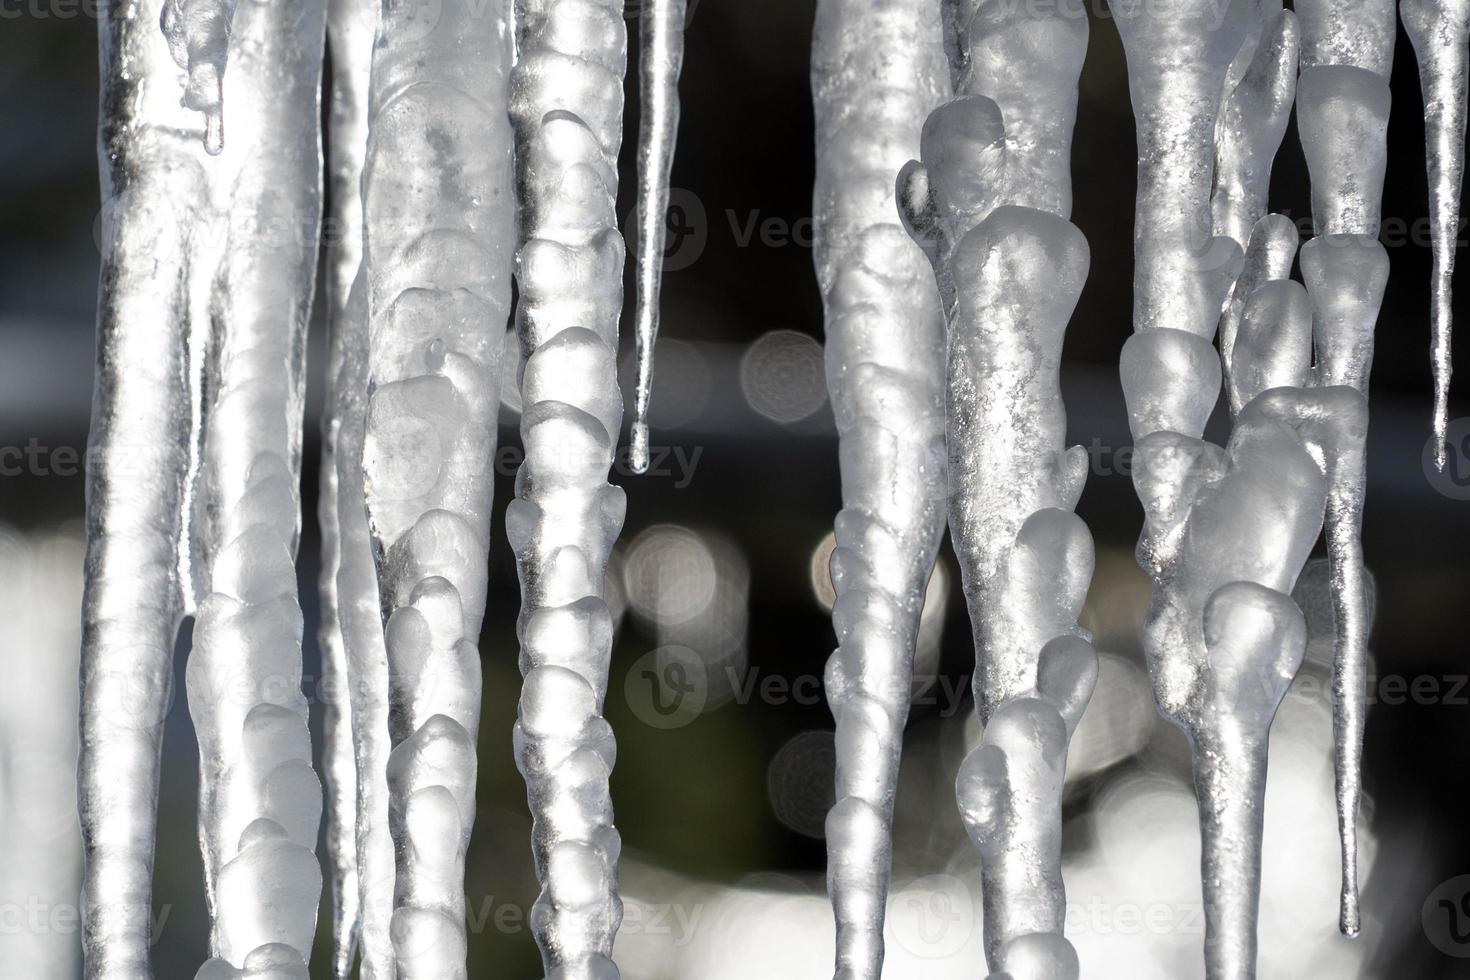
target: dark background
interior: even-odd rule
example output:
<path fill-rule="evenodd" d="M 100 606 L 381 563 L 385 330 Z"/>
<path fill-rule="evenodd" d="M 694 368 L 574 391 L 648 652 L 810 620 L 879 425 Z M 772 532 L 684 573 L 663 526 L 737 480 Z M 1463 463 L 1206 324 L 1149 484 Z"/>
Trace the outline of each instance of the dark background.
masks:
<path fill-rule="evenodd" d="M 629 491 L 625 540 L 654 523 L 673 522 L 721 534 L 737 543 L 750 567 L 747 651 L 752 668 L 787 678 L 819 674 L 833 644 L 829 619 L 813 595 L 809 564 L 839 505 L 835 444 L 829 409 L 785 427 L 755 413 L 744 400 L 736 366 L 742 349 L 767 331 L 785 328 L 821 339 L 821 305 L 811 266 L 812 115 L 808 84 L 811 0 L 700 0 L 688 28 L 677 164 L 674 226 L 693 231 L 670 248 L 680 260 L 664 279 L 664 337 L 691 343 L 698 363 L 681 389 L 675 359 L 666 360 L 654 400 L 696 405 L 686 423 L 655 429 L 655 441 L 701 451 L 692 481 L 615 476 Z M 0 444 L 84 447 L 90 402 L 97 273 L 96 24 L 82 12 L 34 11 L 0 0 Z M 1430 411 L 1427 214 L 1419 85 L 1411 49 L 1401 33 L 1396 57 L 1383 210 L 1391 266 L 1374 363 L 1365 549 L 1379 588 L 1373 644 L 1379 674 L 1435 678 L 1445 693 L 1470 669 L 1460 603 L 1470 590 L 1470 502 L 1470 444 L 1453 447 L 1451 475 L 1438 482 L 1423 465 Z M 824 845 L 778 821 L 767 794 L 767 769 L 778 748 L 802 731 L 831 729 L 822 704 L 727 704 L 674 731 L 641 725 L 619 693 L 629 667 L 656 644 L 647 625 L 629 617 L 619 634 L 607 712 L 620 741 L 612 792 L 626 846 L 647 861 L 716 883 L 774 871 L 819 885 Z M 1463 698 L 1434 697 L 1372 707 L 1366 734 L 1366 781 L 1379 851 L 1362 893 L 1374 927 L 1367 976 L 1464 977 L 1470 968 L 1436 950 L 1420 926 L 1420 907 L 1437 884 L 1470 870 L 1463 804 L 1470 770 L 1470 709 Z M 1129 443 L 1115 365 L 1130 328 L 1134 146 L 1122 47 L 1098 0 L 1083 78 L 1074 152 L 1075 221 L 1092 244 L 1091 274 L 1067 338 L 1064 384 L 1072 441 L 1115 449 Z M 509 738 L 519 686 L 514 628 L 518 597 L 514 565 L 497 519 L 483 652 L 485 697 L 480 750 L 480 813 L 469 859 L 469 893 L 529 908 L 536 891 L 527 848 L 528 818 Z M 204 957 L 204 910 L 194 833 L 195 745 L 182 697 L 170 713 L 161 801 L 155 903 L 173 908 L 154 960 L 159 977 L 190 976 Z M 74 518 L 83 508 L 83 478 L 33 473 L 0 479 L 0 517 L 19 528 L 43 527 Z M 1103 554 L 1127 555 L 1142 517 L 1128 478 L 1111 470 L 1092 474 L 1079 506 Z M 491 929 L 471 938 L 471 975 L 540 976 L 530 932 Z M 1310 214 L 1306 170 L 1293 125 L 1276 160 L 1271 207 L 1296 219 Z M 941 659 L 945 671 L 961 677 L 974 656 L 954 573 Z M 309 527 L 299 562 L 308 638 L 306 673 L 318 674 L 314 629 L 317 539 Z M 313 515 L 318 447 L 314 417 L 308 427 L 304 512 Z M 1104 772 L 1071 789 L 1068 814 L 1085 813 Z M 321 402 L 321 338 L 316 329 L 309 412 Z M 325 976 L 329 944 L 325 903 L 312 974 Z M 742 245 L 742 229 L 771 218 L 787 239 L 758 233 Z M 629 111 L 622 172 L 630 177 L 637 114 Z M 1456 310 L 1470 322 L 1470 280 L 1461 274 Z M 1462 383 L 1450 418 L 1470 415 Z M 630 54 L 629 109 L 636 103 L 636 57 Z M 513 416 L 502 428 L 503 444 L 519 444 Z M 1126 561 L 1100 562 L 1126 579 L 1135 574 Z M 625 179 L 620 209 L 631 212 L 631 181 Z M 512 495 L 508 476 L 497 487 L 498 506 Z"/>

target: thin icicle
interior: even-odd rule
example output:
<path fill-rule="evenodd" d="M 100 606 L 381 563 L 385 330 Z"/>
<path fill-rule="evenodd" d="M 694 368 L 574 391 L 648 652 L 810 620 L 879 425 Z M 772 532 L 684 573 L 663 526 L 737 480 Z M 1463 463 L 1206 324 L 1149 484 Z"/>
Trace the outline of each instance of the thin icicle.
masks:
<path fill-rule="evenodd" d="M 623 414 L 615 369 L 625 247 L 616 227 L 617 161 L 622 132 L 626 42 L 622 0 L 523 0 L 515 5 L 520 57 L 511 83 L 522 235 L 516 268 L 520 297 L 516 320 L 521 349 L 521 434 L 526 454 L 506 516 L 507 536 L 517 557 L 522 603 L 517 625 L 523 681 L 514 745 L 533 820 L 532 852 L 542 889 L 530 917 L 547 975 L 551 980 L 618 976 L 610 954 L 623 909 L 616 889 L 620 839 L 614 827 L 608 779 L 616 757 L 613 733 L 602 716 L 612 639 L 612 621 L 603 595 L 607 559 L 624 519 L 624 492 L 606 482 Z"/>
<path fill-rule="evenodd" d="M 332 67 L 327 169 L 330 211 L 326 223 L 326 316 L 328 337 L 327 396 L 322 416 L 318 515 L 321 534 L 321 568 L 320 580 L 323 713 L 328 865 L 330 871 L 333 918 L 333 977 L 348 980 L 352 972 L 360 930 L 361 882 L 358 872 L 358 784 L 350 689 L 353 677 L 343 636 L 338 581 L 343 556 L 339 517 L 338 442 L 342 422 L 340 385 L 347 303 L 360 263 L 363 239 L 360 183 L 366 150 L 369 73 L 378 6 L 373 0 L 328 0 L 326 28 Z M 356 561 L 371 563 L 369 549 L 357 553 Z M 376 589 L 370 597 L 376 606 Z"/>
<path fill-rule="evenodd" d="M 387 761 L 388 820 L 396 862 L 390 935 L 396 977 L 442 979 L 466 976 L 464 861 L 474 817 L 481 682 L 478 642 L 485 607 L 494 457 L 504 325 L 509 315 L 514 229 L 511 131 L 506 112 L 511 46 L 503 9 L 466 0 L 449 0 L 428 26 L 412 6 L 384 6 L 372 59 L 369 140 L 363 180 L 365 241 L 361 276 L 368 321 L 368 392 L 362 461 L 387 653 L 387 730 L 394 746 Z M 370 876 L 364 888 L 375 891 L 382 885 Z"/>
<path fill-rule="evenodd" d="M 357 276 L 340 324 L 341 361 L 333 389 L 338 428 L 336 445 L 337 521 L 340 561 L 337 576 L 337 607 L 347 671 L 353 745 L 357 771 L 356 849 L 360 900 L 360 968 L 362 980 L 392 980 L 393 956 L 390 929 L 395 884 L 394 849 L 388 826 L 387 764 L 391 747 L 388 725 L 388 664 L 371 536 L 364 507 L 365 485 L 362 466 L 368 391 L 368 333 L 365 277 Z"/>
<path fill-rule="evenodd" d="M 322 808 L 321 786 L 312 768 L 306 701 L 300 689 L 302 624 L 294 564 L 300 531 L 299 495 L 306 330 L 314 287 L 321 206 L 320 88 L 324 6 L 309 1 L 299 6 L 250 4 L 237 17 L 235 67 L 224 87 L 236 108 L 236 137 L 210 170 L 217 213 L 271 216 L 273 236 L 259 223 L 230 221 L 212 284 L 211 310 L 214 327 L 207 389 L 214 395 L 206 414 L 197 520 L 206 595 L 199 604 L 187 673 L 188 701 L 201 749 L 200 834 L 212 920 L 210 976 L 246 976 L 247 958 L 291 954 L 304 969 L 314 936 L 322 874 L 314 853 Z"/>
<path fill-rule="evenodd" d="M 836 518 L 832 576 L 837 597 L 832 612 L 839 645 L 826 666 L 826 692 L 836 723 L 836 803 L 827 818 L 828 883 L 837 929 L 836 977 L 877 980 L 882 967 L 884 914 L 890 879 L 892 814 L 904 727 L 913 690 L 913 664 L 924 598 L 945 521 L 944 394 L 944 323 L 931 268 L 899 224 L 892 176 L 918 150 L 921 120 L 950 92 L 937 5 L 921 0 L 822 0 L 817 9 L 812 58 L 812 90 L 816 111 L 815 264 L 824 299 L 828 388 L 838 426 L 844 507 Z"/>
<path fill-rule="evenodd" d="M 1386 129 L 1390 98 L 1389 83 L 1396 29 L 1392 0 L 1300 0 L 1302 74 L 1298 83 L 1297 120 L 1311 178 L 1313 216 L 1317 238 L 1302 248 L 1302 272 L 1313 302 L 1317 384 L 1349 385 L 1366 396 L 1376 323 L 1388 269 L 1387 253 L 1377 240 L 1386 160 Z M 1362 453 L 1346 453 L 1333 462 L 1326 525 L 1338 634 L 1333 678 L 1335 760 L 1338 817 L 1343 863 L 1339 926 L 1345 935 L 1356 936 L 1360 927 L 1357 856 L 1357 823 L 1361 797 L 1361 767 L 1367 669 L 1367 603 L 1361 532 L 1366 473 Z"/>
<path fill-rule="evenodd" d="M 1072 512 L 1085 479 L 1087 458 L 1080 446 L 1067 450 L 1059 376 L 1062 339 L 1086 277 L 1090 257 L 1084 237 L 1067 219 L 1071 209 L 1071 141 L 1088 27 L 1079 1 L 1034 11 L 992 0 L 946 7 L 947 44 L 956 97 L 931 113 L 922 130 L 922 162 L 909 162 L 899 177 L 898 195 L 905 223 L 932 260 L 948 315 L 947 412 L 949 518 L 975 638 L 975 701 L 984 726 L 983 742 L 966 757 L 955 783 L 963 819 L 981 858 L 987 960 L 995 974 L 1076 980 L 1076 955 L 1064 937 L 1065 894 L 1061 876 L 1061 793 L 1068 742 L 1096 683 L 1097 659 L 1077 620 L 1093 570 L 1092 538 Z"/>
<path fill-rule="evenodd" d="M 221 154 L 224 143 L 223 118 L 224 92 L 223 83 L 238 0 L 165 0 L 159 20 L 159 25 L 175 63 L 187 72 L 181 105 L 205 115 L 204 149 L 211 155 Z"/>
<path fill-rule="evenodd" d="M 1431 298 L 1432 357 L 1435 387 L 1433 427 L 1435 465 L 1442 469 L 1445 463 L 1449 389 L 1452 371 L 1452 291 L 1465 161 L 1467 88 L 1470 84 L 1470 3 L 1465 0 L 1401 0 L 1399 11 L 1419 63 L 1425 113 L 1427 163 L 1433 259 Z"/>
<path fill-rule="evenodd" d="M 649 463 L 649 438 L 648 415 L 654 368 L 654 351 L 659 325 L 661 279 L 667 232 L 666 218 L 670 177 L 680 112 L 677 87 L 683 59 L 686 0 L 644 0 L 640 8 L 640 112 L 637 154 L 637 233 L 636 362 L 635 416 L 631 432 L 630 465 L 634 473 L 645 473 Z"/>

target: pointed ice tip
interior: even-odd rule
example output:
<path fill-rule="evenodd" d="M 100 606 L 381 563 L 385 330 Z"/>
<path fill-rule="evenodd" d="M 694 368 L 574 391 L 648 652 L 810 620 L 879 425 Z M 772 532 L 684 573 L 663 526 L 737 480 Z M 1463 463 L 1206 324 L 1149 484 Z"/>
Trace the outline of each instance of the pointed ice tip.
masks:
<path fill-rule="evenodd" d="M 1435 404 L 1433 420 L 1433 442 L 1434 450 L 1433 457 L 1436 471 L 1442 473 L 1447 460 L 1448 440 L 1447 430 L 1448 418 L 1447 391 L 1442 389 L 1436 391 Z"/>
<path fill-rule="evenodd" d="M 1342 896 L 1340 915 L 1340 933 L 1347 938 L 1357 938 L 1360 934 L 1360 914 L 1358 898 L 1355 892 L 1345 891 Z"/>
<path fill-rule="evenodd" d="M 648 470 L 650 453 L 649 444 L 650 436 L 649 427 L 646 419 L 640 416 L 633 423 L 631 434 L 630 457 L 630 467 L 633 473 L 643 475 Z"/>
<path fill-rule="evenodd" d="M 222 114 L 217 108 L 207 111 L 205 132 L 203 142 L 206 153 L 212 156 L 218 156 L 223 150 L 224 140 Z"/>

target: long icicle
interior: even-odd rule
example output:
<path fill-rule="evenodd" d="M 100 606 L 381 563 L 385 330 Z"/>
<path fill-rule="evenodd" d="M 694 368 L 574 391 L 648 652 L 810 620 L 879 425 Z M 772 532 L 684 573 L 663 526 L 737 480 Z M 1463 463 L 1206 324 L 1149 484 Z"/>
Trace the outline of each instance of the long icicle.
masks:
<path fill-rule="evenodd" d="M 817 7 L 812 59 L 812 91 L 816 109 L 815 264 L 824 299 L 828 388 L 839 432 L 844 509 L 836 517 L 832 575 L 837 596 L 832 615 L 839 642 L 826 667 L 826 691 L 836 724 L 836 803 L 827 817 L 828 885 L 837 927 L 836 978 L 877 980 L 882 968 L 884 915 L 891 871 L 891 822 L 904 729 L 912 693 L 913 661 L 924 597 L 945 523 L 945 466 L 943 420 L 944 323 L 931 268 L 899 224 L 892 176 L 918 150 L 921 121 L 950 91 L 938 7 L 919 0 L 822 0 Z"/>
<path fill-rule="evenodd" d="M 955 783 L 962 817 L 980 856 L 987 961 L 995 975 L 1051 980 L 1076 980 L 1080 966 L 1064 934 L 1065 896 L 1061 875 L 1061 797 L 1068 743 L 1095 684 L 1098 660 L 1077 621 L 1093 571 L 1092 537 L 1073 510 L 1085 480 L 1087 456 L 1080 446 L 1065 450 L 1065 413 L 1059 379 L 1062 340 L 1087 274 L 1089 255 L 1083 234 L 1066 219 L 1071 213 L 1071 141 L 1089 27 L 1080 2 L 1030 11 L 992 0 L 960 0 L 945 6 L 948 50 L 956 97 L 929 115 L 924 125 L 921 160 L 904 167 L 898 191 L 906 224 L 929 253 L 945 300 L 948 321 L 947 410 L 949 521 L 961 567 L 976 649 L 975 699 L 984 728 L 982 743 L 966 756 Z"/>
<path fill-rule="evenodd" d="M 325 9 L 321 1 L 247 6 L 235 21 L 235 66 L 223 88 L 235 106 L 236 138 L 210 169 L 217 214 L 271 215 L 271 223 L 230 222 L 212 284 L 211 309 L 214 329 L 207 388 L 214 398 L 206 414 L 197 520 L 204 581 L 187 671 L 188 700 L 201 751 L 200 835 L 212 918 L 211 960 L 200 972 L 210 977 L 245 976 L 267 963 L 285 975 L 304 976 L 315 930 L 322 875 L 314 852 L 322 809 L 321 785 L 311 765 L 307 702 L 301 690 L 302 619 L 294 565 L 300 533 L 299 486 L 304 399 L 306 330 L 314 290 L 321 205 L 320 79 Z"/>
<path fill-rule="evenodd" d="M 358 779 L 350 685 L 356 676 L 349 668 L 338 579 L 344 555 L 339 516 L 338 443 L 342 423 L 340 383 L 348 298 L 359 268 L 363 243 L 361 181 L 367 138 L 367 106 L 372 47 L 379 5 L 371 0 L 328 0 L 326 29 L 332 68 L 328 121 L 328 215 L 325 225 L 326 280 L 324 289 L 328 338 L 327 393 L 322 416 L 318 514 L 321 537 L 319 645 L 321 649 L 327 832 L 326 838 L 333 910 L 333 977 L 340 980 L 351 977 L 361 928 L 361 881 L 358 871 Z M 371 565 L 371 549 L 363 548 L 348 559 Z M 370 601 L 375 608 L 378 594 L 373 589 Z"/>
<path fill-rule="evenodd" d="M 630 468 L 636 473 L 646 472 L 649 462 L 649 435 L 648 414 L 654 371 L 654 351 L 659 325 L 662 274 L 667 231 L 666 217 L 671 171 L 680 113 L 678 84 L 683 58 L 686 0 L 642 0 L 639 6 L 640 28 L 640 111 L 637 153 L 637 204 L 635 341 L 637 370 L 634 419 L 630 439 Z"/>
<path fill-rule="evenodd" d="M 1318 384 L 1353 386 L 1366 397 L 1376 322 L 1388 273 L 1388 256 L 1378 239 L 1382 192 L 1387 156 L 1386 133 L 1390 99 L 1389 82 L 1396 32 L 1392 0 L 1300 0 L 1296 7 L 1301 23 L 1301 69 L 1297 98 L 1298 126 L 1310 174 L 1315 237 L 1302 248 L 1301 268 L 1313 304 Z M 1368 611 L 1361 534 L 1366 476 L 1365 459 L 1359 454 L 1335 467 L 1325 523 L 1337 628 L 1333 684 L 1336 794 L 1342 853 L 1340 929 L 1350 937 L 1360 929 L 1357 842 L 1367 671 Z"/>
<path fill-rule="evenodd" d="M 520 294 L 516 321 L 521 347 L 521 431 L 525 455 L 506 516 L 507 537 L 517 557 L 522 603 L 517 625 L 523 681 L 515 738 L 517 765 L 525 780 L 533 823 L 531 851 L 542 888 L 530 918 L 548 978 L 574 980 L 618 976 L 610 954 L 623 909 L 616 889 L 620 839 L 614 826 L 608 779 L 615 760 L 614 734 L 603 716 L 613 627 L 603 594 L 606 562 L 624 520 L 625 494 L 606 482 L 623 416 L 616 367 L 624 253 L 615 211 L 626 55 L 623 0 L 524 0 L 517 3 L 518 59 L 512 86 L 522 237 L 516 268 Z"/>
<path fill-rule="evenodd" d="M 372 61 L 369 144 L 363 182 L 365 242 L 363 264 L 369 335 L 368 396 L 362 467 L 381 598 L 388 670 L 388 731 L 394 747 L 387 761 L 388 820 L 396 861 L 391 937 L 396 977 L 442 979 L 466 976 L 464 862 L 474 815 L 481 684 L 478 640 L 485 609 L 501 352 L 510 302 L 515 220 L 512 191 L 512 136 L 506 112 L 511 49 L 504 8 L 450 0 L 427 29 L 413 7 L 384 6 Z"/>
<path fill-rule="evenodd" d="M 197 335 L 208 333 L 207 320 L 195 318 L 190 301 L 190 204 L 207 194 L 200 141 L 181 142 L 175 134 L 197 122 L 165 82 L 177 71 L 157 36 L 157 0 L 135 0 L 100 8 L 98 29 L 102 92 L 98 145 L 103 211 L 96 382 L 87 466 L 87 550 L 80 671 L 79 809 L 85 860 L 82 901 L 84 970 L 89 980 L 133 980 L 149 976 L 151 890 L 163 722 L 172 690 L 172 653 L 179 624 L 193 602 L 192 585 L 184 576 L 195 417 L 191 359 Z"/>
<path fill-rule="evenodd" d="M 1435 388 L 1433 427 L 1435 465 L 1442 469 L 1445 463 L 1449 392 L 1452 370 L 1452 284 L 1459 230 L 1460 207 L 1464 173 L 1467 118 L 1467 90 L 1470 86 L 1470 4 L 1465 0 L 1401 0 L 1399 12 L 1419 63 L 1425 115 L 1427 165 L 1433 260 L 1431 295 L 1432 360 Z"/>

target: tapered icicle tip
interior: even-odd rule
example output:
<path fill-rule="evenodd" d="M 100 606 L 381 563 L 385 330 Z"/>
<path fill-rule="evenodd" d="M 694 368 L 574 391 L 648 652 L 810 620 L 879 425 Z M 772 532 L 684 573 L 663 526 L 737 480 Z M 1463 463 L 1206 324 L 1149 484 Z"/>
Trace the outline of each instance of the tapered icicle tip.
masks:
<path fill-rule="evenodd" d="M 637 268 L 636 327 L 637 373 L 631 466 L 634 473 L 645 473 L 648 466 L 648 413 L 653 373 L 653 354 L 658 330 L 661 282 L 667 234 L 666 217 L 672 161 L 680 113 L 677 88 L 683 59 L 683 34 L 685 23 L 685 0 L 650 0 L 643 6 L 640 21 L 640 120 L 637 153 Z"/>
<path fill-rule="evenodd" d="M 224 142 L 222 115 L 221 111 L 217 108 L 207 112 L 205 117 L 206 125 L 203 143 L 206 153 L 212 156 L 217 156 L 222 153 Z"/>
<path fill-rule="evenodd" d="M 649 427 L 645 418 L 641 414 L 633 423 L 631 434 L 630 457 L 630 468 L 636 474 L 644 474 L 649 467 L 650 453 L 649 441 L 650 437 Z"/>
<path fill-rule="evenodd" d="M 1340 930 L 1342 935 L 1348 938 L 1357 938 L 1360 933 L 1360 911 L 1358 894 L 1355 887 L 1351 889 L 1345 888 L 1342 893 L 1340 915 Z"/>

